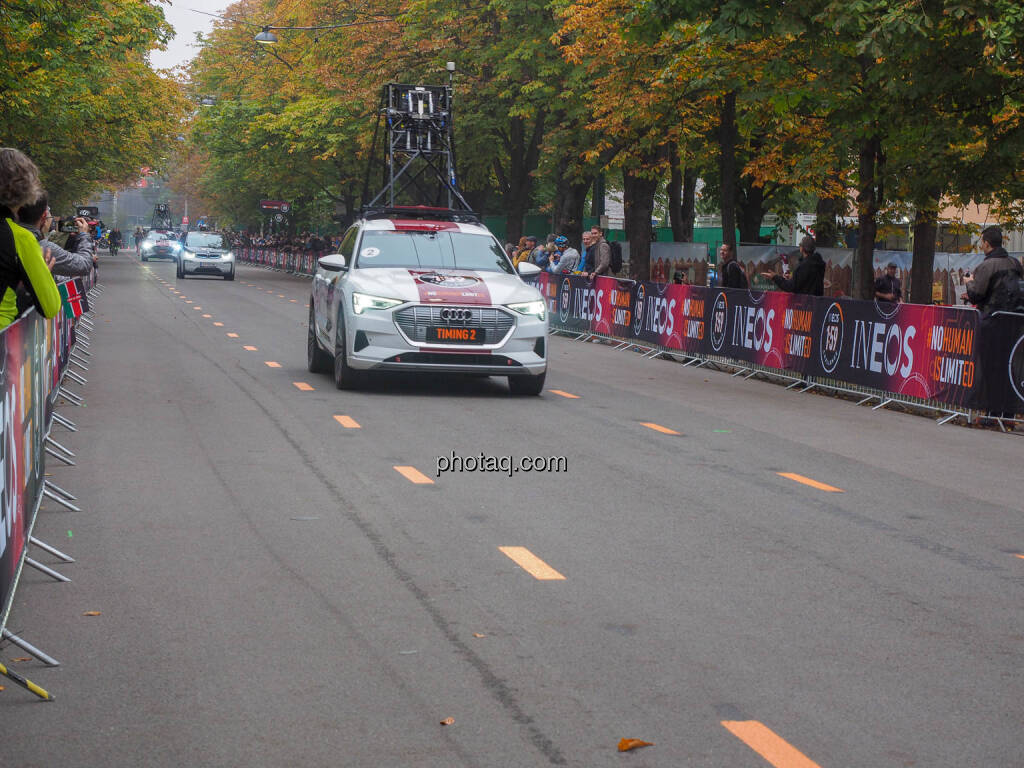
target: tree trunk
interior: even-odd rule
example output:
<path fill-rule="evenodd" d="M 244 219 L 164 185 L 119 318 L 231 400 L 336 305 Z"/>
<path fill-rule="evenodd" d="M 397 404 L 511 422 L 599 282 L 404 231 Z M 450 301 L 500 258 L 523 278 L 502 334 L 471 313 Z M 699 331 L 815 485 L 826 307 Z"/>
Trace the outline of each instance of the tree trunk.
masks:
<path fill-rule="evenodd" d="M 592 178 L 567 178 L 568 159 L 559 162 L 559 176 L 556 192 L 553 233 L 566 236 L 574 247 L 580 248 L 586 199 L 593 182 Z"/>
<path fill-rule="evenodd" d="M 760 232 L 761 222 L 765 213 L 765 199 L 763 186 L 756 186 L 751 183 L 744 184 L 741 201 L 738 205 L 739 211 L 739 221 L 740 241 L 744 243 L 760 243 Z"/>
<path fill-rule="evenodd" d="M 682 242 L 693 242 L 696 213 L 696 187 L 698 179 L 696 169 L 686 168 L 683 175 L 683 191 L 681 215 L 683 227 L 682 233 L 683 237 Z"/>
<path fill-rule="evenodd" d="M 919 208 L 915 214 L 913 237 L 913 258 L 910 278 L 909 295 L 904 299 L 919 304 L 932 304 L 932 293 L 934 262 L 938 224 L 938 203 L 934 202 L 923 208 Z M 937 200 L 940 194 L 936 194 L 933 199 Z"/>
<path fill-rule="evenodd" d="M 636 175 L 636 170 L 627 168 L 623 170 L 624 190 L 624 224 L 630 252 L 629 257 L 630 277 L 636 280 L 648 280 L 650 276 L 650 256 L 652 233 L 652 217 L 654 206 L 654 197 L 660 181 L 656 178 L 650 179 Z"/>
<path fill-rule="evenodd" d="M 816 206 L 816 217 L 814 227 L 814 236 L 818 247 L 835 247 L 838 240 L 838 233 L 836 217 L 837 202 L 834 198 L 826 197 L 819 197 Z"/>
<path fill-rule="evenodd" d="M 721 198 L 723 243 L 735 246 L 736 212 L 735 208 L 736 194 L 736 147 L 738 131 L 736 123 L 736 92 L 729 92 L 724 98 L 720 118 L 719 137 L 718 135 L 719 148 L 720 194 Z"/>
<path fill-rule="evenodd" d="M 511 119 L 507 136 L 503 136 L 507 151 L 507 166 L 502 167 L 500 163 L 495 163 L 495 169 L 504 193 L 504 201 L 506 212 L 506 234 L 509 241 L 517 243 L 523 233 L 524 218 L 532 203 L 533 197 L 533 173 L 538 167 L 540 153 L 539 151 L 544 132 L 545 112 L 541 111 L 536 117 L 533 126 L 529 130 L 523 118 L 517 117 Z"/>
<path fill-rule="evenodd" d="M 605 176 L 602 171 L 595 176 L 593 183 L 593 192 L 591 204 L 591 217 L 598 218 L 605 215 L 605 197 L 606 191 Z"/>
<path fill-rule="evenodd" d="M 859 228 L 858 233 L 858 240 L 851 291 L 854 297 L 866 300 L 873 299 L 874 270 L 873 263 L 874 244 L 877 234 L 877 223 L 875 217 L 881 203 L 877 179 L 880 174 L 878 163 L 880 155 L 880 139 L 876 136 L 863 140 L 859 150 L 859 178 L 860 188 L 857 199 Z"/>

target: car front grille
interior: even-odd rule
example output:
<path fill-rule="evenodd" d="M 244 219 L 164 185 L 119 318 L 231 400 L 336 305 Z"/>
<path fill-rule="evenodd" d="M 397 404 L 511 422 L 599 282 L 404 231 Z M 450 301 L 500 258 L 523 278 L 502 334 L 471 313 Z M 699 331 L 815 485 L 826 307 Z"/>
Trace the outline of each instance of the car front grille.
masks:
<path fill-rule="evenodd" d="M 484 330 L 483 344 L 498 344 L 503 340 L 516 323 L 512 315 L 494 307 L 438 306 L 431 305 L 407 307 L 395 313 L 395 321 L 405 335 L 413 342 L 427 343 L 427 328 L 434 327 L 476 328 Z M 442 318 L 442 310 L 456 310 L 469 313 L 469 319 L 454 322 L 450 322 Z M 443 343 L 431 341 L 431 345 Z"/>

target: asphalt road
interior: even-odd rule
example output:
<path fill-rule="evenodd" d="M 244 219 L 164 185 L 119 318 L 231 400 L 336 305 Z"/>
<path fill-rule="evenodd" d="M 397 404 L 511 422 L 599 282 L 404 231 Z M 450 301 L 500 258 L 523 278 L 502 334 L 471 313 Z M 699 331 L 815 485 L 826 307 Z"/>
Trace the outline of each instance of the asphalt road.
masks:
<path fill-rule="evenodd" d="M 74 580 L 62 585 L 27 571 L 8 626 L 63 662 L 52 670 L 31 659 L 10 665 L 57 696 L 46 704 L 10 683 L 0 696 L 0 766 L 682 766 L 726 768 L 994 767 L 1024 765 L 1024 534 L 1020 438 L 888 412 L 557 338 L 552 340 L 548 390 L 540 398 L 511 398 L 503 380 L 441 377 L 380 380 L 363 392 L 338 392 L 329 378 L 304 370 L 309 281 L 242 265 L 235 283 L 203 278 L 175 281 L 173 263 L 104 259 L 88 386 L 80 387 L 88 407 L 62 409 L 81 429 L 54 435 L 79 455 L 78 467 L 48 466 L 55 482 L 79 496 L 81 514 L 44 505 L 36 533 L 78 559 L 59 568 Z M 435 473 L 439 457 L 565 457 L 566 472 Z M 620 754 L 621 738 L 643 739 L 655 745 Z M 25 657 L 8 644 L 0 659 Z"/>

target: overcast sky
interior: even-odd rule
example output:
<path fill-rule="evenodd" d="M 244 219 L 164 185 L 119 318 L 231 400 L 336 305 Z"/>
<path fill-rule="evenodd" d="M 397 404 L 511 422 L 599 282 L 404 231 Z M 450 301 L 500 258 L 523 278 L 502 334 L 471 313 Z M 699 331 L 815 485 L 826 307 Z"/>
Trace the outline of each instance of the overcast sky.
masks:
<path fill-rule="evenodd" d="M 189 10 L 195 8 L 210 13 L 222 13 L 231 3 L 225 0 L 174 0 L 169 4 L 162 6 L 167 20 L 175 29 L 176 35 L 168 44 L 166 51 L 153 51 L 150 57 L 153 68 L 157 69 L 173 67 L 187 62 L 196 55 L 195 40 L 195 32 L 210 33 L 215 18 Z"/>

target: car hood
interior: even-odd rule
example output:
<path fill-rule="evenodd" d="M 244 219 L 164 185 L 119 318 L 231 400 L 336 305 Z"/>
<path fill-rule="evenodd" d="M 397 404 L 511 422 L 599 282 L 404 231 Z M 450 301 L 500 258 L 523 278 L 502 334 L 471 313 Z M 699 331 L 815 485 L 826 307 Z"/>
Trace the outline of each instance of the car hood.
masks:
<path fill-rule="evenodd" d="M 537 289 L 524 283 L 518 276 L 505 273 L 455 269 L 443 269 L 365 268 L 351 270 L 349 281 L 352 290 L 414 303 L 435 304 L 502 305 L 512 303 L 539 300 L 543 297 Z"/>

